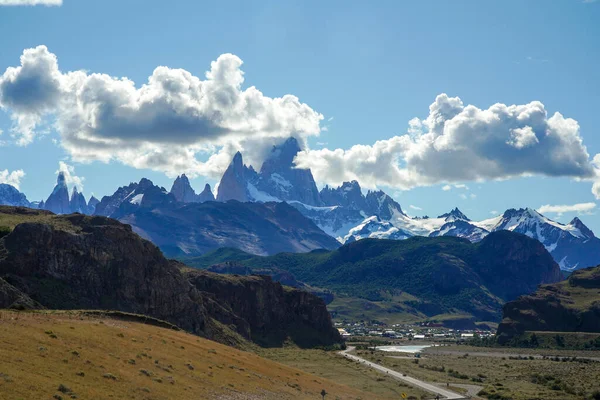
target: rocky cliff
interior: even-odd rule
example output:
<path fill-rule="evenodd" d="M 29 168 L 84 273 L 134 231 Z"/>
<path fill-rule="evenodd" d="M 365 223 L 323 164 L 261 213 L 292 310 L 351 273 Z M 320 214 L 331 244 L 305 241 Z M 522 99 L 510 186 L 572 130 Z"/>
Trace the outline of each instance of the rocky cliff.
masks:
<path fill-rule="evenodd" d="M 55 216 L 30 210 L 24 215 L 7 206 L 0 211 L 0 222 L 8 215 L 12 220 L 22 215 L 24 221 L 42 221 L 20 223 L 7 235 L 0 239 L 0 307 L 67 309 L 90 309 L 117 310 L 147 315 L 173 323 L 188 331 L 229 343 L 233 340 L 232 326 L 237 334 L 250 338 L 265 338 L 267 327 L 278 333 L 278 338 L 286 337 L 303 345 L 327 345 L 339 341 L 322 300 L 308 293 L 285 288 L 268 278 L 250 277 L 231 277 L 232 282 L 227 282 L 229 277 L 206 272 L 200 275 L 183 273 L 184 266 L 176 262 L 167 260 L 156 246 L 135 234 L 129 226 L 108 218 L 86 216 L 78 214 Z M 307 329 L 309 337 L 296 328 Z M 261 339 L 260 343 L 265 344 L 267 339 Z M 237 304 L 243 300 L 247 305 Z"/>
<path fill-rule="evenodd" d="M 542 285 L 534 294 L 522 296 L 515 300 L 507 303 L 503 308 L 503 319 L 498 329 L 498 339 L 500 343 L 505 343 L 514 337 L 522 334 L 526 331 L 586 332 L 600 332 L 600 266 L 574 271 L 567 280 L 549 285 Z"/>
<path fill-rule="evenodd" d="M 339 341 L 338 331 L 331 329 L 331 319 L 322 300 L 308 292 L 285 287 L 275 282 L 268 276 L 236 276 L 216 275 L 206 271 L 196 270 L 186 274 L 190 282 L 203 294 L 208 293 L 210 298 L 214 299 L 218 306 L 212 313 L 218 315 L 223 307 L 227 312 L 219 319 L 224 323 L 230 323 L 236 326 L 238 331 L 246 332 L 253 341 L 264 346 L 280 346 L 288 339 L 301 346 L 309 346 L 315 343 L 325 345 Z"/>

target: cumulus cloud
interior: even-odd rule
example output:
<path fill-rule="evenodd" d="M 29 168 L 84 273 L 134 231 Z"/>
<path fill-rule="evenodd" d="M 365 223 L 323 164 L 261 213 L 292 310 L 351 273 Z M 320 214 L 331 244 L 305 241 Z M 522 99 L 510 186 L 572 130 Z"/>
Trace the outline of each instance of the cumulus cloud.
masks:
<path fill-rule="evenodd" d="M 450 191 L 452 188 L 452 186 L 448 185 L 444 185 L 442 188 L 443 191 Z"/>
<path fill-rule="evenodd" d="M 422 211 L 422 208 L 414 205 L 409 205 L 410 208 L 416 210 L 420 211 L 421 209 Z"/>
<path fill-rule="evenodd" d="M 55 172 L 57 175 L 61 172 L 64 174 L 66 183 L 71 187 L 76 186 L 79 192 L 83 192 L 84 188 L 83 183 L 85 179 L 84 177 L 76 176 L 75 174 L 75 170 L 74 166 L 68 164 L 62 161 L 59 161 L 59 169 Z"/>
<path fill-rule="evenodd" d="M 0 183 L 7 184 L 11 185 L 18 189 L 19 189 L 21 180 L 25 175 L 25 173 L 22 169 L 9 172 L 6 168 L 5 170 L 0 170 Z"/>
<path fill-rule="evenodd" d="M 540 206 L 537 210 L 540 213 L 555 213 L 559 215 L 568 212 L 576 212 L 579 214 L 589 213 L 596 207 L 596 203 L 592 202 L 588 202 L 586 203 L 581 203 L 569 205 L 548 205 L 550 204 Z"/>
<path fill-rule="evenodd" d="M 301 168 L 312 168 L 317 180 L 332 185 L 355 179 L 367 186 L 389 186 L 407 190 L 415 187 L 446 183 L 442 190 L 451 190 L 451 185 L 461 181 L 479 181 L 535 175 L 595 180 L 597 172 L 581 139 L 579 123 L 556 112 L 550 116 L 543 104 L 537 101 L 522 105 L 495 104 L 486 109 L 464 104 L 460 98 L 439 94 L 429 108 L 429 115 L 423 120 L 411 120 L 407 134 L 376 142 L 372 145 L 356 145 L 348 149 L 325 149 L 305 150 L 298 155 L 296 162 Z M 596 191 L 600 196 L 600 184 Z"/>
<path fill-rule="evenodd" d="M 116 160 L 137 168 L 147 168 L 164 172 L 170 176 L 185 172 L 191 176 L 202 175 L 217 177 L 222 173 L 237 150 L 241 150 L 248 162 L 259 166 L 272 145 L 294 135 L 305 147 L 307 137 L 319 135 L 322 116 L 291 94 L 275 98 L 266 97 L 254 86 L 243 89 L 244 73 L 241 69 L 242 60 L 233 54 L 223 54 L 212 62 L 204 80 L 183 69 L 174 69 L 162 66 L 156 68 L 146 83 L 138 87 L 128 78 L 116 78 L 105 74 L 80 71 L 63 72 L 59 69 L 57 57 L 44 46 L 24 50 L 20 66 L 8 68 L 0 78 L 0 106 L 9 111 L 14 124 L 13 133 L 19 144 L 25 145 L 33 141 L 45 117 L 52 117 L 55 121 L 54 126 L 61 135 L 61 143 L 74 161 L 84 162 Z M 199 161 L 197 155 L 210 154 L 206 161 Z"/>
<path fill-rule="evenodd" d="M 37 5 L 54 6 L 61 6 L 64 0 L 0 0 L 0 6 L 33 6 Z"/>

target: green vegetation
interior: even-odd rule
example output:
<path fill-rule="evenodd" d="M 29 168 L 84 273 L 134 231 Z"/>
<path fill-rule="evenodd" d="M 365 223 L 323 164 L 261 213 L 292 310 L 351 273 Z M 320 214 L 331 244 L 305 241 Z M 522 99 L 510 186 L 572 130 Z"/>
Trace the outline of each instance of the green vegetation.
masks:
<path fill-rule="evenodd" d="M 12 229 L 6 226 L 0 226 L 0 238 L 1 238 L 9 234 L 12 230 Z"/>
<path fill-rule="evenodd" d="M 516 244 L 522 248 L 538 250 L 539 242 L 513 232 L 496 232 L 479 243 L 473 244 L 465 239 L 450 237 L 427 238 L 415 237 L 401 241 L 366 239 L 351 243 L 333 251 L 316 251 L 301 254 L 283 253 L 267 257 L 253 256 L 235 249 L 220 249 L 199 257 L 181 259 L 188 265 L 198 268 L 205 268 L 216 263 L 231 261 L 252 268 L 285 270 L 291 272 L 297 279 L 310 285 L 332 290 L 338 299 L 361 299 L 373 306 L 374 313 L 365 313 L 365 318 L 378 319 L 387 313 L 399 313 L 412 314 L 418 318 L 443 314 L 461 314 L 468 317 L 473 315 L 482 320 L 499 320 L 501 306 L 505 300 L 536 286 L 544 272 L 557 267 L 548 254 L 540 256 L 533 250 L 529 256 L 525 250 L 522 262 L 527 264 L 529 268 L 522 268 L 516 260 L 505 261 L 506 248 Z M 346 307 L 351 300 L 339 300 L 329 307 L 336 314 L 345 314 L 351 318 L 356 316 Z M 519 276 L 529 269 L 538 269 L 535 276 Z M 514 284 L 504 285 L 506 279 L 513 281 L 521 281 L 521 287 L 516 289 Z"/>

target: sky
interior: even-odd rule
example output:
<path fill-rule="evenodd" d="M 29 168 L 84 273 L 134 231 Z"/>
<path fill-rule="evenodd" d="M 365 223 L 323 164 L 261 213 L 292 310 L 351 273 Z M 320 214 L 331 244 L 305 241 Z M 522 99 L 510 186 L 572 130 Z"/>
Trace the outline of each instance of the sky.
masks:
<path fill-rule="evenodd" d="M 311 168 L 320 187 L 356 178 L 364 189 L 381 188 L 394 197 L 410 215 L 439 215 L 457 206 L 472 219 L 486 219 L 509 208 L 532 207 L 565 224 L 577 214 L 591 228 L 600 233 L 600 215 L 596 207 L 600 193 L 600 156 L 598 109 L 600 105 L 600 1 L 571 0 L 459 1 L 378 1 L 377 5 L 356 1 L 225 1 L 0 0 L 0 181 L 16 185 L 31 201 L 48 198 L 60 169 L 89 197 L 112 194 L 118 187 L 146 177 L 169 190 L 175 176 L 185 172 L 198 192 L 206 182 L 214 185 L 236 151 L 241 150 L 246 161 L 258 168 L 270 148 L 291 135 L 299 139 L 305 149 L 296 159 L 297 165 Z"/>

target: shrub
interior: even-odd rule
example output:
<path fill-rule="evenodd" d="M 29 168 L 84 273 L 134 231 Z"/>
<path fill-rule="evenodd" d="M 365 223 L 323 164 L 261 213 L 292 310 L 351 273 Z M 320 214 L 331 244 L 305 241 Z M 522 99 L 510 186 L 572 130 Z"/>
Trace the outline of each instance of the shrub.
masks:
<path fill-rule="evenodd" d="M 60 392 L 67 394 L 72 392 L 72 390 L 68 387 L 62 384 L 60 384 L 57 390 Z"/>
<path fill-rule="evenodd" d="M 0 226 L 0 238 L 1 238 L 7 235 L 11 232 L 11 229 L 9 227 L 5 226 Z"/>

